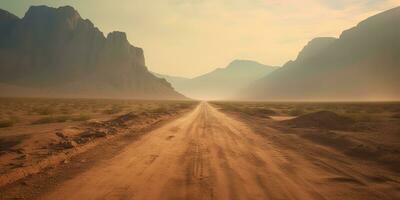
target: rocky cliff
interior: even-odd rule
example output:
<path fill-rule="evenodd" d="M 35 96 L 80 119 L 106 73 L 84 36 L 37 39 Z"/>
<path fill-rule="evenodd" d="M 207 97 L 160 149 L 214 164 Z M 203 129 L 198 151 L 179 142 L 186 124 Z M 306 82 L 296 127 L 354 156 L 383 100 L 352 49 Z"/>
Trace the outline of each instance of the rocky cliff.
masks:
<path fill-rule="evenodd" d="M 0 9 L 0 82 L 20 87 L 38 88 L 42 91 L 41 96 L 95 97 L 112 98 L 180 99 L 185 98 L 175 91 L 168 82 L 153 75 L 146 69 L 143 50 L 133 46 L 129 43 L 126 34 L 122 32 L 111 32 L 106 36 L 87 19 L 83 19 L 75 9 L 69 6 L 54 8 L 43 6 L 32 6 L 21 19 L 6 11 Z"/>

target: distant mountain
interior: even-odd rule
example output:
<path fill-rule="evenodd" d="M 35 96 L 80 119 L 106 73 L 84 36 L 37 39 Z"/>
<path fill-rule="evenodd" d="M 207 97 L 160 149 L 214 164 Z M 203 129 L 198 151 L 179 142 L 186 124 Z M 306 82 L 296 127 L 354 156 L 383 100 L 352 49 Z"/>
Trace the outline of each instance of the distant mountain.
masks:
<path fill-rule="evenodd" d="M 268 75 L 252 84 L 250 87 L 243 91 L 247 99 L 268 100 L 399 100 L 400 94 L 400 6 L 367 19 L 359 24 L 355 27 L 343 32 L 339 38 L 317 38 L 308 43 L 300 53 L 295 61 L 291 61 Z"/>
<path fill-rule="evenodd" d="M 235 60 L 229 64 L 226 68 L 219 68 L 209 73 L 190 79 L 185 79 L 174 77 L 162 76 L 172 83 L 173 86 L 176 90 L 189 97 L 197 99 L 206 99 L 210 100 L 219 99 L 232 99 L 237 92 L 246 87 L 251 83 L 258 79 L 263 77 L 277 68 L 275 67 L 264 65 L 257 62 L 246 60 Z"/>
<path fill-rule="evenodd" d="M 182 95 L 176 92 L 167 81 L 156 77 L 147 70 L 142 49 L 133 46 L 128 42 L 125 32 L 112 32 L 105 37 L 89 20 L 81 18 L 78 12 L 70 6 L 55 8 L 44 6 L 31 6 L 22 19 L 6 11 L 0 9 L 0 82 L 10 88 L 10 84 L 16 88 L 22 88 L 41 89 L 40 96 L 92 97 L 113 98 L 183 99 Z M 0 91 L 1 95 L 6 96 L 10 94 Z"/>
<path fill-rule="evenodd" d="M 170 83 L 171 83 L 172 86 L 179 85 L 191 79 L 183 77 L 176 76 L 166 75 L 153 72 L 152 72 L 156 77 L 165 79 L 166 80 Z"/>

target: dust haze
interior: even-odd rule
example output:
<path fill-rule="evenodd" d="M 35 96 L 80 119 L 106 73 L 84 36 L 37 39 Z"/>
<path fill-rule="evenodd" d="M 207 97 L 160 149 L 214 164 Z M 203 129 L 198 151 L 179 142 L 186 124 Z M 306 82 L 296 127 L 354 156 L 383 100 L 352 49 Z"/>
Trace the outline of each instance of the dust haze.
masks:
<path fill-rule="evenodd" d="M 173 199 L 339 199 L 343 200 L 366 199 L 400 199 L 400 28 L 400 9 L 398 0 L 370 1 L 350 1 L 312 0 L 280 2 L 276 1 L 180 1 L 170 0 L 158 2 L 121 1 L 119 5 L 105 1 L 53 1 L 41 0 L 33 3 L 26 1 L 5 1 L 0 3 L 0 199 L 130 199 L 134 200 Z"/>

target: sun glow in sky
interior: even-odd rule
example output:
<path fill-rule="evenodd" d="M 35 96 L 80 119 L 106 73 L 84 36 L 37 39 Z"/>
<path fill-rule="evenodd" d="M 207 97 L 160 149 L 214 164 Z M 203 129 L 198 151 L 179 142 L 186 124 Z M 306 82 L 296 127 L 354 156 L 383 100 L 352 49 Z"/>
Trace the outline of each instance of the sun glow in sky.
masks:
<path fill-rule="evenodd" d="M 21 17 L 22 17 L 30 5 L 46 5 L 56 7 L 66 5 L 70 5 L 77 9 L 83 18 L 88 18 L 105 34 L 113 30 L 117 30 L 126 32 L 131 43 L 144 49 L 148 68 L 153 71 L 166 74 L 192 77 L 226 65 L 234 59 L 251 59 L 270 65 L 281 65 L 289 60 L 294 59 L 305 44 L 313 38 L 321 36 L 331 36 L 338 37 L 342 31 L 355 25 L 362 20 L 377 13 L 400 5 L 400 0 L 150 0 L 120 0 L 116 1 L 98 0 L 0 0 L 0 7 Z"/>

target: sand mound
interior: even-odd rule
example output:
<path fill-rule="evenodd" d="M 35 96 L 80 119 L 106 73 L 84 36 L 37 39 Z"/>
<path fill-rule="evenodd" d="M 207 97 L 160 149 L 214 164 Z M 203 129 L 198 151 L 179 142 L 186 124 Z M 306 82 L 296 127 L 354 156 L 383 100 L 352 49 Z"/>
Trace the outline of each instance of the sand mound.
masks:
<path fill-rule="evenodd" d="M 289 125 L 293 127 L 308 128 L 312 128 L 333 129 L 340 130 L 344 129 L 348 129 L 354 122 L 352 119 L 342 116 L 339 115 L 333 112 L 327 111 L 320 111 L 318 112 L 302 115 L 293 119 L 282 121 L 283 124 Z"/>

